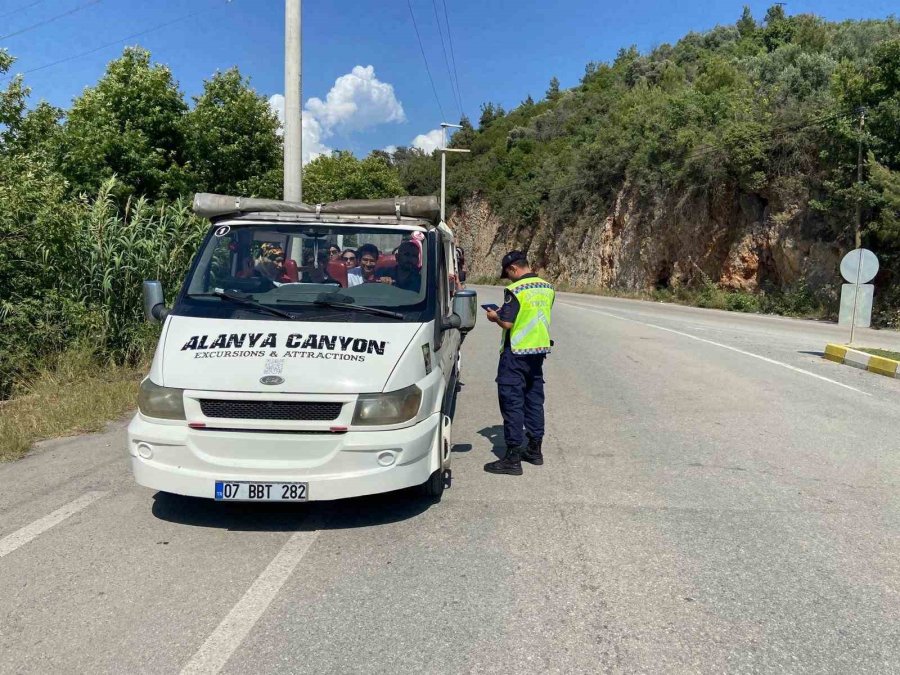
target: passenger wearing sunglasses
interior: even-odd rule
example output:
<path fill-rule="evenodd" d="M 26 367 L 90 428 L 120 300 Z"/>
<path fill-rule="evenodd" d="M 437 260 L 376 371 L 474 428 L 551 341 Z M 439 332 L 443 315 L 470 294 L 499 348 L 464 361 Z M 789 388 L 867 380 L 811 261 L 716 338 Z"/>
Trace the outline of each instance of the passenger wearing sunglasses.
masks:
<path fill-rule="evenodd" d="M 348 248 L 344 250 L 342 254 L 340 255 L 340 259 L 347 268 L 355 267 L 357 263 L 356 251 Z"/>
<path fill-rule="evenodd" d="M 341 256 L 341 251 L 339 247 L 335 245 L 331 245 L 328 250 L 328 261 L 334 261 L 338 260 Z"/>

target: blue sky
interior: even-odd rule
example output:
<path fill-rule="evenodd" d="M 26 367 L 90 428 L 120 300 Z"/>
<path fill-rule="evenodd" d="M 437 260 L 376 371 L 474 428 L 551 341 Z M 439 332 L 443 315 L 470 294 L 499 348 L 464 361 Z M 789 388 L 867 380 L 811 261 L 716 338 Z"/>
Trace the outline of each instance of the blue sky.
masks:
<path fill-rule="evenodd" d="M 0 36 L 7 35 L 82 6 L 88 6 L 44 25 L 0 41 L 18 59 L 13 72 L 27 71 L 190 14 L 194 16 L 118 45 L 25 76 L 35 102 L 43 98 L 62 108 L 101 76 L 106 63 L 120 54 L 124 44 L 139 44 L 150 50 L 155 61 L 168 65 L 188 98 L 201 92 L 203 79 L 236 64 L 266 98 L 283 92 L 283 2 L 279 0 L 153 0 L 0 0 Z M 449 15 L 463 111 L 476 120 L 481 102 L 490 100 L 512 108 L 528 95 L 540 98 L 553 74 L 559 77 L 563 87 L 576 85 L 588 61 L 609 61 L 620 47 L 635 44 L 642 50 L 676 39 L 691 30 L 704 30 L 738 19 L 743 3 L 700 0 L 601 2 L 585 0 L 445 0 Z M 313 97 L 306 132 L 309 147 L 350 149 L 359 154 L 390 145 L 409 145 L 415 137 L 427 148 L 426 134 L 437 127 L 442 118 L 427 76 L 406 0 L 306 0 L 303 4 L 303 101 Z M 411 0 L 445 117 L 455 122 L 459 117 L 438 35 L 434 4 L 443 23 L 443 0 Z M 896 11 L 895 0 L 793 0 L 785 6 L 789 14 L 813 12 L 828 19 L 883 18 Z M 755 17 L 762 18 L 770 1 L 749 3 Z"/>

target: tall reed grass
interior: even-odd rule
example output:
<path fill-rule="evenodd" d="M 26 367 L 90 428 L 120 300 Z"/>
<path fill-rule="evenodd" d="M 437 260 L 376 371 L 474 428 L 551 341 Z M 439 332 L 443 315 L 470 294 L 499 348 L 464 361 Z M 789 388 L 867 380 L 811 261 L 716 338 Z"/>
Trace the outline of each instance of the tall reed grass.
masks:
<path fill-rule="evenodd" d="M 46 359 L 75 347 L 90 349 L 100 359 L 111 358 L 119 363 L 135 363 L 156 335 L 156 328 L 145 323 L 142 314 L 142 280 L 155 279 L 162 281 L 170 299 L 175 295 L 208 224 L 192 214 L 188 200 L 155 204 L 140 198 L 120 206 L 114 199 L 115 178 L 104 184 L 96 199 L 59 203 L 57 209 L 43 211 L 43 216 L 28 224 L 29 249 L 33 271 L 33 293 L 26 297 L 0 298 L 0 399 L 13 394 L 16 384 L 32 376 Z"/>

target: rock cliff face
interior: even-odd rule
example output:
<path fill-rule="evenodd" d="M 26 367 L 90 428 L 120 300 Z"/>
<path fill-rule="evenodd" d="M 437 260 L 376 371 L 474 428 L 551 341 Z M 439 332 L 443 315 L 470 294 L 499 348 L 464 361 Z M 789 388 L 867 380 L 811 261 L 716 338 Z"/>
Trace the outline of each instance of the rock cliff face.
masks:
<path fill-rule="evenodd" d="M 470 278 L 498 275 L 499 260 L 506 251 L 516 248 L 526 251 L 532 263 L 553 281 L 580 287 L 606 287 L 634 291 L 701 283 L 707 278 L 726 288 L 754 291 L 763 288 L 787 288 L 802 281 L 819 290 L 839 282 L 837 271 L 842 250 L 834 243 L 817 239 L 807 211 L 797 206 L 767 203 L 760 196 L 735 193 L 714 198 L 703 195 L 650 207 L 640 204 L 636 194 L 625 186 L 619 193 L 609 213 L 584 214 L 566 225 L 553 227 L 544 217 L 534 229 L 515 228 L 502 221 L 484 200 L 475 195 L 451 214 L 450 223 L 465 250 Z"/>

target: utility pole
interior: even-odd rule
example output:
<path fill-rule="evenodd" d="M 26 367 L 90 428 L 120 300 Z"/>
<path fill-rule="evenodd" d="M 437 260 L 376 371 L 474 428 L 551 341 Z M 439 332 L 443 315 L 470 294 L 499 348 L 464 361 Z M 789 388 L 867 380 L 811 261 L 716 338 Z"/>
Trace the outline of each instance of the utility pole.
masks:
<path fill-rule="evenodd" d="M 444 122 L 441 123 L 442 141 L 441 147 L 439 150 L 441 154 L 441 185 L 440 208 L 440 219 L 443 224 L 445 220 L 446 181 L 446 153 L 451 152 L 468 153 L 471 151 L 467 149 L 450 148 L 446 147 L 446 128 L 462 128 L 461 126 Z"/>
<path fill-rule="evenodd" d="M 302 85 L 301 38 L 301 0 L 285 0 L 285 109 L 283 142 L 284 156 L 283 200 L 297 202 L 302 201 L 302 114 L 301 107 Z"/>
<path fill-rule="evenodd" d="M 863 179 L 863 137 L 866 109 L 860 106 L 856 111 L 859 115 L 858 153 L 857 170 L 857 188 L 861 191 Z M 856 207 L 855 238 L 855 249 L 861 248 L 862 207 L 862 195 L 858 193 Z"/>

